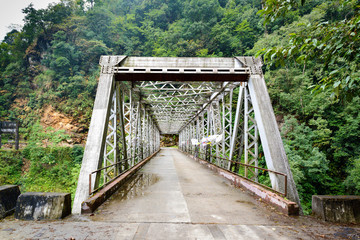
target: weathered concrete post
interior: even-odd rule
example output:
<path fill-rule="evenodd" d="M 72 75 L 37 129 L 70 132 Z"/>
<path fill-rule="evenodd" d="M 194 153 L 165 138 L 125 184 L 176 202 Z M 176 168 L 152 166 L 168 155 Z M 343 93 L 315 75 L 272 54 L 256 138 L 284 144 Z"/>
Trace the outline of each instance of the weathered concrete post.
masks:
<path fill-rule="evenodd" d="M 125 56 L 110 56 L 102 57 L 99 64 L 102 65 L 102 69 L 98 85 L 89 131 L 81 167 L 77 188 L 73 205 L 72 213 L 77 214 L 81 214 L 81 205 L 89 196 L 89 174 L 94 171 L 95 171 L 101 166 L 104 153 L 104 144 L 106 137 L 109 116 L 114 88 L 114 74 L 112 68 L 123 60 Z M 91 189 L 93 189 L 96 183 L 95 176 L 93 176 Z"/>

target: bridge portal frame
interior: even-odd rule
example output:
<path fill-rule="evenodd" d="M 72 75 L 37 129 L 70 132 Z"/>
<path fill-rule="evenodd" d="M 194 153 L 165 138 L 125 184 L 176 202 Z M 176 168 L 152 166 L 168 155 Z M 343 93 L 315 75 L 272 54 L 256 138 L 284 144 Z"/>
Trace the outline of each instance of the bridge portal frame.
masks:
<path fill-rule="evenodd" d="M 237 155 L 238 161 L 244 153 L 245 163 L 257 166 L 259 137 L 263 149 L 268 169 L 287 174 L 287 187 L 288 198 L 300 204 L 298 195 L 285 152 L 261 68 L 262 64 L 261 59 L 252 57 L 218 58 L 172 58 L 109 56 L 102 56 L 100 60 L 101 70 L 90 126 L 73 207 L 73 213 L 81 213 L 81 203 L 89 197 L 89 174 L 105 166 L 124 161 L 103 174 L 104 180 L 112 181 L 110 174 L 117 175 L 160 149 L 160 133 L 179 134 L 179 148 L 188 152 L 194 152 L 195 148 L 191 143 L 191 139 L 196 139 L 215 134 L 222 135 L 221 142 L 210 145 L 217 157 L 232 159 Z M 269 174 L 273 190 L 284 192 L 284 177 Z M 239 90 L 234 122 L 232 112 L 233 92 L 237 87 Z M 100 173 L 92 177 L 90 189 L 96 189 L 101 182 Z M 228 170 L 232 168 L 231 163 L 217 159 L 215 164 Z M 252 175 L 256 181 L 257 173 L 255 169 Z"/>

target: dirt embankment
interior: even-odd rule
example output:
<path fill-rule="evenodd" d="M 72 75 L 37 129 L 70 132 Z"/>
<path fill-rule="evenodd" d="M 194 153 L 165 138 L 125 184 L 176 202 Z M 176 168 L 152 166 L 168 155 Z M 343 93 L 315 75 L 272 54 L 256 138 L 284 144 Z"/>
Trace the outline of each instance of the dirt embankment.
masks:
<path fill-rule="evenodd" d="M 68 117 L 61 113 L 57 111 L 50 105 L 47 105 L 43 110 L 43 112 L 41 118 L 40 123 L 44 128 L 51 127 L 56 130 L 64 130 L 66 134 L 67 134 L 71 137 L 67 141 L 68 144 L 83 144 L 85 141 L 86 136 L 84 127 L 79 127 L 74 119 Z"/>

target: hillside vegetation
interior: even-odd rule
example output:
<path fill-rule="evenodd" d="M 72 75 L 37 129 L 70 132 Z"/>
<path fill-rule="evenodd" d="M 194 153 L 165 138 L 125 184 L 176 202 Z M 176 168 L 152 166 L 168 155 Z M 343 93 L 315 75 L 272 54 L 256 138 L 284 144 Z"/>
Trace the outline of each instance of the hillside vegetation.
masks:
<path fill-rule="evenodd" d="M 359 17 L 357 1 L 335 0 L 282 1 L 277 0 L 75 0 L 63 0 L 58 4 L 51 4 L 48 8 L 37 10 L 31 5 L 24 9 L 24 27 L 9 32 L 0 45 L 0 120 L 20 120 L 22 140 L 26 146 L 19 151 L 0 151 L 0 183 L 21 184 L 23 191 L 74 191 L 83 149 L 79 146 L 72 147 L 73 143 L 81 143 L 89 125 L 99 72 L 98 61 L 101 55 L 204 57 L 227 57 L 264 54 L 266 65 L 264 70 L 268 88 L 280 126 L 286 150 L 305 212 L 309 213 L 311 206 L 311 196 L 315 194 L 360 194 L 360 139 L 359 58 Z M 66 119 L 67 128 L 48 116 L 49 111 L 62 119 Z"/>

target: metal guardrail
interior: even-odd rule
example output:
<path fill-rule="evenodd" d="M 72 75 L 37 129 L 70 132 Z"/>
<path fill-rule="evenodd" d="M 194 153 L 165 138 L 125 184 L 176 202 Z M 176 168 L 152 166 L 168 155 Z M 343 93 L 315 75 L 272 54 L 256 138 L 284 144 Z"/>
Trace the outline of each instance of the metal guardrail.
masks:
<path fill-rule="evenodd" d="M 279 175 L 284 176 L 285 181 L 284 182 L 284 192 L 282 192 L 275 190 L 270 187 L 255 181 L 247 177 L 241 175 L 235 172 L 229 171 L 231 172 L 240 176 L 252 182 L 265 188 L 275 192 L 284 196 L 287 196 L 287 175 L 283 173 L 276 171 L 259 167 L 239 162 L 224 158 L 216 156 L 211 154 L 207 154 L 204 152 L 199 151 L 198 154 L 202 154 L 205 156 L 209 156 L 214 158 L 224 160 L 233 163 L 238 164 L 242 166 L 256 169 L 264 171 L 273 173 Z M 213 164 L 205 159 L 200 158 L 197 156 L 193 154 L 193 156 L 210 163 Z M 230 170 L 226 169 L 215 164 L 214 165 L 228 171 Z"/>
<path fill-rule="evenodd" d="M 138 156 L 134 156 L 126 159 L 123 159 L 115 163 L 105 167 L 99 169 L 90 173 L 89 176 L 89 195 L 91 195 L 104 187 L 116 179 L 120 176 L 122 175 L 133 168 L 133 167 L 137 165 L 135 163 L 134 166 L 131 167 L 118 174 L 119 175 L 115 176 L 109 181 L 105 183 L 97 188 L 93 190 L 92 189 L 92 174 L 94 174 L 106 169 L 110 168 L 111 167 L 116 166 L 120 164 L 129 160 L 135 159 Z M 142 159 L 141 161 L 138 162 L 142 162 Z"/>

